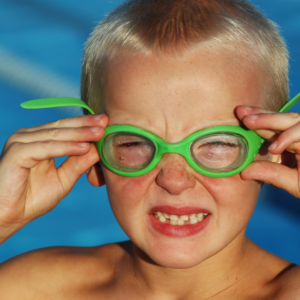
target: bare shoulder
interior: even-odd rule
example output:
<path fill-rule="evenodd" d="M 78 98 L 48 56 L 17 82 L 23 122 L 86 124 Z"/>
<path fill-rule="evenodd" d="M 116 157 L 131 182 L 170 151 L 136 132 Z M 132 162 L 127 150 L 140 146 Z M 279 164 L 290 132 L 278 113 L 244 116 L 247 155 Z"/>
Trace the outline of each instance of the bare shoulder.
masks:
<path fill-rule="evenodd" d="M 250 269 L 255 271 L 249 273 L 250 276 L 245 276 L 244 289 L 239 288 L 242 292 L 239 299 L 244 299 L 242 296 L 247 295 L 246 299 L 283 300 L 296 300 L 300 299 L 300 267 L 263 249 L 257 245 L 250 241 L 249 240 L 250 257 L 247 261 L 250 265 Z"/>
<path fill-rule="evenodd" d="M 79 294 L 85 295 L 96 286 L 101 289 L 101 286 L 105 286 L 113 280 L 116 266 L 129 255 L 130 249 L 130 242 L 124 242 L 122 243 L 105 245 L 97 247 L 56 247 L 37 250 L 23 254 L 7 261 L 0 265 L 0 299 L 45 299 L 52 298 L 55 294 L 55 299 L 60 299 L 79 298 Z"/>
<path fill-rule="evenodd" d="M 296 300 L 300 299 L 300 266 L 295 265 L 291 264 L 288 268 L 284 270 L 274 279 L 274 283 L 277 287 L 277 294 L 274 299 L 275 300 Z"/>

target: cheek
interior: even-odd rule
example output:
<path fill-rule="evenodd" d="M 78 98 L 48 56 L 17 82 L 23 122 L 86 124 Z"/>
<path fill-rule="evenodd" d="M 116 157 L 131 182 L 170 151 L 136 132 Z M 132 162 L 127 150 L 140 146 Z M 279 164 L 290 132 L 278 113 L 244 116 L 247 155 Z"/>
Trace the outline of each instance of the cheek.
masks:
<path fill-rule="evenodd" d="M 128 237 L 133 241 L 136 236 L 140 236 L 143 230 L 143 226 L 140 225 L 144 224 L 143 219 L 147 213 L 149 204 L 146 200 L 146 194 L 151 187 L 151 185 L 155 179 L 151 173 L 137 177 L 126 177 L 120 176 L 103 167 L 103 172 L 105 177 L 107 192 L 112 210 L 118 222 Z"/>
<path fill-rule="evenodd" d="M 213 197 L 216 203 L 217 207 L 217 213 L 220 220 L 224 218 L 230 222 L 247 223 L 251 216 L 255 207 L 258 195 L 260 191 L 261 187 L 261 183 L 256 181 L 246 181 L 241 179 L 240 174 L 235 175 L 230 177 L 222 178 L 215 178 L 205 177 L 201 179 L 201 183 L 208 191 Z"/>
<path fill-rule="evenodd" d="M 145 195 L 153 181 L 153 179 L 150 173 L 142 176 L 134 177 L 126 177 L 118 175 L 112 172 L 104 167 L 103 170 L 104 175 L 109 199 L 112 208 L 115 214 L 122 212 L 123 213 L 132 213 L 140 207 L 144 205 L 144 201 Z"/>
<path fill-rule="evenodd" d="M 230 243 L 234 240 L 239 241 L 243 241 L 246 228 L 254 210 L 259 192 L 261 187 L 261 183 L 254 181 L 246 181 L 242 180 L 239 174 L 225 178 L 207 178 L 202 183 L 213 197 L 216 204 L 216 213 L 214 217 L 214 222 L 215 228 L 218 233 L 219 241 L 223 241 L 224 245 Z M 237 239 L 238 236 L 242 239 Z"/>

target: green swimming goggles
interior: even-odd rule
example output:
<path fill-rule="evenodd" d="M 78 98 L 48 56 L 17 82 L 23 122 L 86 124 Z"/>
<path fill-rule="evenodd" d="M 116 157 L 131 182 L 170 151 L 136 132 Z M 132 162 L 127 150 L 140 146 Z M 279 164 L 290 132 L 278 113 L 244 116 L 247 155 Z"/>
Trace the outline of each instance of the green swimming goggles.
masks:
<path fill-rule="evenodd" d="M 234 175 L 240 172 L 244 169 L 253 161 L 264 141 L 256 132 L 239 126 L 218 126 L 204 129 L 193 133 L 180 142 L 174 143 L 167 143 L 156 135 L 148 131 L 134 126 L 124 125 L 113 125 L 105 128 L 105 135 L 96 145 L 102 161 L 105 166 L 113 172 L 120 175 L 130 177 L 140 176 L 148 173 L 156 167 L 165 153 L 174 153 L 182 155 L 193 169 L 206 176 L 213 177 L 226 177 Z M 77 106 L 85 108 L 92 114 L 95 113 L 83 102 L 77 98 L 51 98 L 28 101 L 21 104 L 22 108 L 45 108 L 67 106 Z M 286 112 L 300 100 L 300 93 L 281 109 L 280 112 Z"/>

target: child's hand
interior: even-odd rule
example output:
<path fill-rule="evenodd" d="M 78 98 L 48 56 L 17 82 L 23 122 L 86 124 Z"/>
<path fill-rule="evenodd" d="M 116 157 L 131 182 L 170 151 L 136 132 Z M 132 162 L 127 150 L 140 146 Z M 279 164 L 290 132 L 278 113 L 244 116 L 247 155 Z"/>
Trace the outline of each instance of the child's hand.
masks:
<path fill-rule="evenodd" d="M 75 183 L 83 173 L 88 172 L 93 185 L 104 185 L 103 179 L 97 168 L 93 167 L 100 159 L 95 144 L 89 142 L 98 141 L 103 137 L 105 128 L 108 122 L 107 116 L 94 116 L 90 115 L 75 118 L 65 119 L 35 127 L 19 130 L 12 135 L 5 144 L 0 159 L 0 244 L 15 232 L 29 222 L 53 209 L 71 190 Z M 55 167 L 54 157 L 69 156 L 59 168 Z"/>
<path fill-rule="evenodd" d="M 269 148 L 269 153 L 273 155 L 272 161 L 279 161 L 277 163 L 266 161 L 256 161 L 249 165 L 241 174 L 242 178 L 248 180 L 250 179 L 263 181 L 273 186 L 284 189 L 294 196 L 300 198 L 300 114 L 296 113 L 279 113 L 265 110 L 255 107 L 251 107 L 239 106 L 236 111 L 237 115 L 247 128 L 254 130 L 264 138 L 271 142 Z"/>

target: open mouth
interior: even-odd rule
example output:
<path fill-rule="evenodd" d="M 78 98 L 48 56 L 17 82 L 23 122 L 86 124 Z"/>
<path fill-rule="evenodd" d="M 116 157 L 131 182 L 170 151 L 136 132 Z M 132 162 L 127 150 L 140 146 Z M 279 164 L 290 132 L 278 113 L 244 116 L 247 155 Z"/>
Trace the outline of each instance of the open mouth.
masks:
<path fill-rule="evenodd" d="M 173 225 L 183 226 L 184 225 L 194 225 L 198 223 L 203 221 L 209 214 L 207 213 L 202 213 L 185 215 L 181 215 L 169 214 L 158 211 L 153 213 L 154 216 L 162 223 Z"/>
<path fill-rule="evenodd" d="M 206 229 L 211 222 L 212 218 L 212 212 L 206 208 L 202 207 L 188 206 L 176 207 L 168 205 L 159 205 L 152 208 L 149 212 L 149 223 L 154 230 L 164 235 L 173 237 L 180 238 L 186 237 L 198 234 Z"/>

